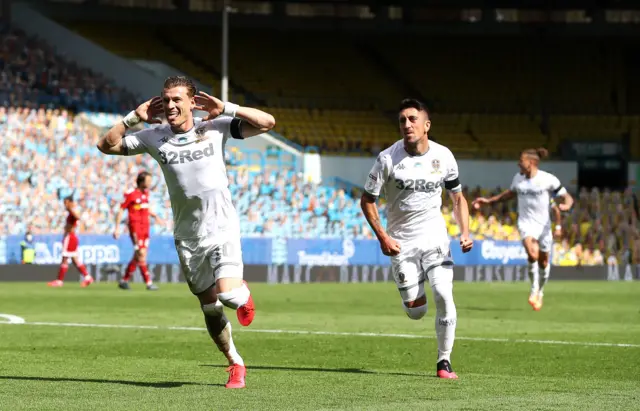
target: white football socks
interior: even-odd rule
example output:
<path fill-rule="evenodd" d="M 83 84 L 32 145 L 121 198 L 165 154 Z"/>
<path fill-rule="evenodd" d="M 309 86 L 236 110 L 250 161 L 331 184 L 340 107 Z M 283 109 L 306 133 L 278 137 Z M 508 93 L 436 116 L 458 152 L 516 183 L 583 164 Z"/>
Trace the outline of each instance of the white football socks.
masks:
<path fill-rule="evenodd" d="M 456 309 L 453 298 L 453 284 L 449 281 L 435 285 L 433 288 L 436 311 L 435 326 L 438 345 L 438 358 L 437 362 L 444 360 L 450 361 L 451 353 L 454 345 L 457 317 Z"/>
<path fill-rule="evenodd" d="M 231 323 L 228 323 L 227 326 L 229 330 L 229 348 L 228 355 L 231 359 L 232 364 L 237 364 L 243 366 L 244 366 L 244 363 L 242 358 L 238 352 L 234 344 L 231 331 L 232 329 Z"/>
<path fill-rule="evenodd" d="M 537 260 L 533 262 L 529 261 L 528 264 L 528 269 L 529 276 L 531 283 L 531 294 L 536 294 L 539 290 L 539 268 Z"/>
<path fill-rule="evenodd" d="M 543 294 L 543 290 L 544 286 L 549 279 L 550 275 L 551 266 L 550 262 L 548 262 L 546 267 L 542 268 L 543 272 L 543 276 L 540 278 L 539 293 L 541 295 Z"/>

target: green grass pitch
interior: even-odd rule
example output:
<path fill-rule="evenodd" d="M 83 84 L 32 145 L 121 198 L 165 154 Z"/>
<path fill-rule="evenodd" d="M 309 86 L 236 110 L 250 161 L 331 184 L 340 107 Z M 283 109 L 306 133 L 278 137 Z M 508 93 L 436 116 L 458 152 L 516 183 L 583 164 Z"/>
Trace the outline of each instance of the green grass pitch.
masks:
<path fill-rule="evenodd" d="M 606 282 L 551 282 L 547 287 L 544 310 L 534 313 L 527 303 L 528 286 L 524 283 L 455 283 L 455 296 L 458 309 L 458 337 L 451 362 L 461 379 L 452 382 L 435 378 L 434 305 L 430 300 L 429 315 L 420 321 L 411 321 L 405 316 L 394 284 L 313 284 L 281 285 L 251 284 L 258 311 L 253 325 L 245 329 L 239 326 L 232 311 L 226 311 L 233 323 L 235 342 L 248 367 L 246 390 L 225 390 L 225 362 L 204 330 L 198 303 L 183 284 L 165 285 L 152 294 L 136 283 L 130 292 L 119 291 L 114 284 L 96 284 L 85 290 L 70 282 L 61 289 L 50 289 L 40 283 L 0 283 L 0 312 L 25 318 L 27 325 L 0 324 L 0 410 L 296 410 L 342 409 L 391 410 L 631 410 L 640 408 L 640 283 Z M 71 326 L 62 323 L 149 326 L 128 328 Z M 322 332 L 326 334 L 277 332 L 273 330 Z M 194 327 L 190 329 L 173 329 L 169 327 Z"/>

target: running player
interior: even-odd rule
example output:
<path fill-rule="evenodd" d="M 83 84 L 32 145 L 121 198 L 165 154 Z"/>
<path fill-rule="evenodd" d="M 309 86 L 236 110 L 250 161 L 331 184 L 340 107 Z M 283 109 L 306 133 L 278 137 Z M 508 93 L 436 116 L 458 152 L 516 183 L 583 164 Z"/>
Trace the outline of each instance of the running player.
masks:
<path fill-rule="evenodd" d="M 77 223 L 80 219 L 80 216 L 76 209 L 74 199 L 71 196 L 64 198 L 63 203 L 65 208 L 68 213 L 65 224 L 63 241 L 62 258 L 57 279 L 46 284 L 51 287 L 62 287 L 64 283 L 64 279 L 67 271 L 69 260 L 73 263 L 83 277 L 83 281 L 81 283 L 81 287 L 86 287 L 93 283 L 94 279 L 88 273 L 86 267 L 82 264 L 78 258 L 77 253 L 79 243 L 75 230 Z"/>
<path fill-rule="evenodd" d="M 150 173 L 143 171 L 136 177 L 136 188 L 126 192 L 124 200 L 117 212 L 115 222 L 115 230 L 113 235 L 115 239 L 119 239 L 119 228 L 122 217 L 123 210 L 128 210 L 128 224 L 129 232 L 134 248 L 134 255 L 129 263 L 125 274 L 119 284 L 119 288 L 126 290 L 130 290 L 129 281 L 138 266 L 145 282 L 147 290 L 154 291 L 158 289 L 153 283 L 148 271 L 148 267 L 146 263 L 147 250 L 149 245 L 150 217 L 158 222 L 158 216 L 149 209 L 149 189 L 152 182 L 152 178 Z"/>
<path fill-rule="evenodd" d="M 513 178 L 510 188 L 495 196 L 488 198 L 481 197 L 474 200 L 472 204 L 477 210 L 484 204 L 490 204 L 511 199 L 517 196 L 518 206 L 518 228 L 528 257 L 529 275 L 531 282 L 531 288 L 528 303 L 538 312 L 543 306 L 543 289 L 550 276 L 549 254 L 552 246 L 552 237 L 550 211 L 552 197 L 558 209 L 563 212 L 570 210 L 573 204 L 573 199 L 555 176 L 538 168 L 540 161 L 548 155 L 548 151 L 542 147 L 538 149 L 527 149 L 522 152 L 518 164 L 520 170 Z M 561 229 L 556 222 L 556 235 L 560 235 Z M 554 212 L 559 223 L 559 213 Z M 542 278 L 539 271 L 543 272 Z"/>
<path fill-rule="evenodd" d="M 410 319 L 418 320 L 427 313 L 427 298 L 423 287 L 427 277 L 432 290 L 436 306 L 435 326 L 438 343 L 437 376 L 441 378 L 458 378 L 452 369 L 450 359 L 454 343 L 457 316 L 453 296 L 453 262 L 450 251 L 450 242 L 441 209 L 443 188 L 447 189 L 453 202 L 455 216 L 460 228 L 460 246 L 465 253 L 471 250 L 473 243 L 469 235 L 469 211 L 467 202 L 462 193 L 457 163 L 451 151 L 444 146 L 429 140 L 428 135 L 431 124 L 427 108 L 422 102 L 412 99 L 401 101 L 399 112 L 399 127 L 403 138 L 381 152 L 368 177 L 361 200 L 361 207 L 368 222 L 378 238 L 383 253 L 391 257 L 392 271 L 403 302 L 403 308 Z M 387 230 L 382 227 L 375 199 L 382 194 L 387 198 Z"/>
<path fill-rule="evenodd" d="M 275 126 L 274 117 L 262 111 L 222 101 L 203 92 L 197 93 L 194 83 L 188 78 L 177 76 L 166 78 L 161 97 L 152 98 L 127 115 L 122 122 L 112 127 L 98 142 L 100 152 L 113 155 L 132 155 L 148 153 L 160 164 L 169 191 L 174 221 L 174 238 L 183 273 L 192 293 L 199 299 L 210 336 L 229 361 L 227 388 L 244 388 L 246 371 L 244 364 L 233 343 L 230 324 L 223 312 L 223 305 L 237 311 L 238 321 L 245 327 L 253 321 L 255 313 L 254 303 L 243 277 L 243 268 L 238 215 L 232 203 L 224 159 L 225 142 L 230 138 L 242 139 L 264 133 Z M 141 122 L 161 123 L 156 117 L 163 112 L 169 124 L 156 126 L 125 136 L 127 129 Z M 192 110 L 200 110 L 209 113 L 205 119 L 194 119 Z"/>

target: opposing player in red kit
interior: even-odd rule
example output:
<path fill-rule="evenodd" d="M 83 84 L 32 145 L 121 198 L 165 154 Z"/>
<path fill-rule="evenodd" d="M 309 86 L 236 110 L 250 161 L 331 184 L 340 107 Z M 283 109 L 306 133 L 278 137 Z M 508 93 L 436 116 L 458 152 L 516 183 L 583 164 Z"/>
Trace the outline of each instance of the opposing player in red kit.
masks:
<path fill-rule="evenodd" d="M 147 290 L 154 291 L 158 289 L 153 283 L 149 275 L 146 261 L 147 251 L 149 243 L 149 235 L 150 225 L 149 218 L 153 217 L 157 222 L 158 218 L 149 208 L 149 189 L 152 182 L 152 178 L 150 173 L 143 171 L 137 176 L 135 189 L 125 193 L 125 198 L 118 211 L 116 217 L 116 227 L 113 235 L 116 240 L 119 236 L 119 227 L 124 209 L 128 211 L 128 226 L 130 235 L 134 248 L 134 255 L 129 263 L 125 274 L 119 284 L 119 288 L 126 290 L 130 290 L 129 281 L 138 266 L 147 288 Z"/>
<path fill-rule="evenodd" d="M 75 231 L 77 223 L 81 218 L 75 207 L 75 203 L 72 197 L 66 197 L 64 200 L 64 206 L 68 213 L 65 226 L 65 232 L 63 240 L 62 259 L 59 271 L 58 278 L 48 283 L 49 287 L 62 287 L 65 276 L 68 269 L 69 260 L 71 260 L 83 277 L 81 287 L 88 287 L 94 280 L 88 273 L 86 267 L 78 260 L 77 251 L 79 243 Z"/>

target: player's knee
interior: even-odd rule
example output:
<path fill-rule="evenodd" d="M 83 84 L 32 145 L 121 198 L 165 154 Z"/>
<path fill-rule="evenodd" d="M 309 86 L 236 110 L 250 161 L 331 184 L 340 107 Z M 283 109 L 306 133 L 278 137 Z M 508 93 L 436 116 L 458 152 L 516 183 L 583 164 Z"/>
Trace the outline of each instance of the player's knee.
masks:
<path fill-rule="evenodd" d="M 221 316 L 223 312 L 223 306 L 221 302 L 219 301 L 214 302 L 216 303 L 212 303 L 201 305 L 202 310 L 205 315 L 214 317 Z"/>
<path fill-rule="evenodd" d="M 408 306 L 406 302 L 402 305 L 408 317 L 413 320 L 418 320 L 424 317 L 427 312 L 427 307 L 426 300 L 422 305 L 418 305 L 414 303 Z"/>
<path fill-rule="evenodd" d="M 246 285 L 242 284 L 242 286 L 238 287 L 226 292 L 218 293 L 217 297 L 222 304 L 227 307 L 234 309 L 236 309 L 246 304 L 250 296 L 250 292 Z"/>

